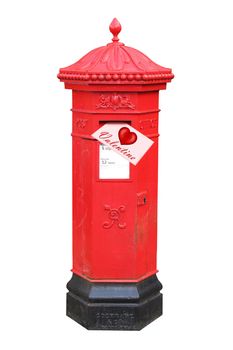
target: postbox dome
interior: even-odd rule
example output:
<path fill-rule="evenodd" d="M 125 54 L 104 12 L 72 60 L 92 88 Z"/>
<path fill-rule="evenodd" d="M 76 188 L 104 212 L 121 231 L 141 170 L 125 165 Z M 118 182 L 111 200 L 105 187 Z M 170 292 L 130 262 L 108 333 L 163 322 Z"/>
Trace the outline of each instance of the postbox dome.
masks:
<path fill-rule="evenodd" d="M 170 82 L 174 76 L 171 69 L 163 67 L 155 63 L 144 54 L 136 49 L 127 46 L 120 42 L 118 36 L 121 30 L 121 25 L 115 17 L 109 27 L 110 30 L 113 35 L 112 42 L 104 46 L 92 50 L 75 63 L 67 67 L 60 69 L 58 77 L 62 82 L 81 84 L 154 84 Z"/>

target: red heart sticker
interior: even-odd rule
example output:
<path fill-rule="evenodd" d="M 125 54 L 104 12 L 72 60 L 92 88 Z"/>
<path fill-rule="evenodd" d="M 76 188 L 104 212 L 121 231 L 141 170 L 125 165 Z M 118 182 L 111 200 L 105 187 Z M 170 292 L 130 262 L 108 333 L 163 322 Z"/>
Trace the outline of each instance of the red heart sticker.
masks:
<path fill-rule="evenodd" d="M 137 137 L 136 133 L 132 132 L 130 132 L 130 129 L 126 127 L 124 127 L 119 130 L 118 135 L 120 142 L 123 145 L 130 145 L 136 142 L 137 141 Z"/>

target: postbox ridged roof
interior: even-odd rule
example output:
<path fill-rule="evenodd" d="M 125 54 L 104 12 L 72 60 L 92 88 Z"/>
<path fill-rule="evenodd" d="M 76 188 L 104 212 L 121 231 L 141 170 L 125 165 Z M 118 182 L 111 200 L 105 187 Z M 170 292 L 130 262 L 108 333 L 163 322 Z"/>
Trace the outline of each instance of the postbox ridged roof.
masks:
<path fill-rule="evenodd" d="M 109 27 L 111 32 L 113 35 L 112 42 L 104 46 L 92 50 L 75 63 L 67 67 L 60 69 L 58 77 L 61 81 L 66 82 L 84 84 L 154 84 L 170 82 L 174 76 L 171 69 L 163 67 L 155 63 L 144 54 L 136 49 L 127 46 L 120 42 L 119 41 L 118 35 L 121 30 L 121 25 L 115 17 Z"/>

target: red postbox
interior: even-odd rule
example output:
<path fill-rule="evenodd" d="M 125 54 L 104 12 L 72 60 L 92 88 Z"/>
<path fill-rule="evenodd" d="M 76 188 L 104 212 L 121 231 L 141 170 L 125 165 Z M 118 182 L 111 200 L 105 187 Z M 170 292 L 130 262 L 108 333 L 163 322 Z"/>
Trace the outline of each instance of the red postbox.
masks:
<path fill-rule="evenodd" d="M 73 188 L 73 275 L 67 286 L 67 315 L 88 329 L 112 329 L 139 330 L 162 314 L 162 303 L 161 284 L 157 278 L 156 252 L 157 248 L 157 182 L 158 160 L 158 142 L 159 90 L 165 89 L 167 84 L 173 77 L 171 69 L 159 66 L 142 53 L 119 42 L 118 35 L 121 30 L 121 24 L 114 18 L 109 28 L 113 36 L 111 43 L 93 50 L 71 66 L 59 70 L 58 78 L 65 84 L 65 88 L 72 90 L 73 98 L 72 106 Z M 122 166 L 120 158 L 114 159 L 114 150 L 107 154 L 114 160 L 103 165 L 106 153 L 110 151 L 90 135 L 106 123 L 127 123 L 155 142 L 136 166 L 127 161 Z"/>

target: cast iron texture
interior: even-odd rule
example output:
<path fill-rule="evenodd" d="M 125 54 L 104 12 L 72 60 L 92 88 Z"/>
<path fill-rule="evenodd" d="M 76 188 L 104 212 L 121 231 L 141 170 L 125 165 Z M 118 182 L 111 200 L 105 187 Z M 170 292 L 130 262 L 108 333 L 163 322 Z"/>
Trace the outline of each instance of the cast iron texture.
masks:
<path fill-rule="evenodd" d="M 67 285 L 69 291 L 67 294 L 67 316 L 68 316 L 86 328 L 92 330 L 139 330 L 157 318 L 162 315 L 162 295 L 160 292 L 162 286 L 155 274 L 144 280 L 136 283 L 96 283 L 90 282 L 74 274 Z"/>

